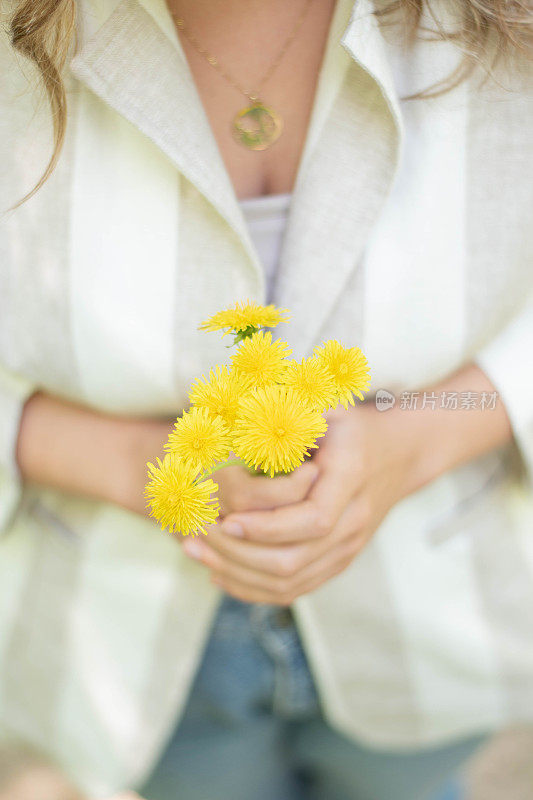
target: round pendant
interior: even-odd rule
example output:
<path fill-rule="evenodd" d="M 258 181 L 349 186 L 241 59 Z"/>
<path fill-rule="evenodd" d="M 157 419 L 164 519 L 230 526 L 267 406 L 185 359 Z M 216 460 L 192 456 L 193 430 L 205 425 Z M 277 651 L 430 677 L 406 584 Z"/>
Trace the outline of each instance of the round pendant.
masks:
<path fill-rule="evenodd" d="M 251 150 L 265 150 L 277 140 L 282 132 L 283 124 L 278 114 L 258 101 L 238 112 L 233 121 L 233 134 L 236 141 Z"/>

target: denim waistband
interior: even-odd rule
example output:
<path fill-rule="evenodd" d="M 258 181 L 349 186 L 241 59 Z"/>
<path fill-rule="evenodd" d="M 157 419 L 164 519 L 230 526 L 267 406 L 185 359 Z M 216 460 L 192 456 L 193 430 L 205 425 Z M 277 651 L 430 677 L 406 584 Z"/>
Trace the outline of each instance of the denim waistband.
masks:
<path fill-rule="evenodd" d="M 319 698 L 296 625 L 291 610 L 285 607 L 263 604 L 247 604 L 224 594 L 215 618 L 211 635 L 214 640 L 231 639 L 242 644 L 248 640 L 258 645 L 265 656 L 263 669 L 269 671 L 272 684 L 272 695 L 273 713 L 284 718 L 300 718 L 315 715 L 320 709 Z"/>

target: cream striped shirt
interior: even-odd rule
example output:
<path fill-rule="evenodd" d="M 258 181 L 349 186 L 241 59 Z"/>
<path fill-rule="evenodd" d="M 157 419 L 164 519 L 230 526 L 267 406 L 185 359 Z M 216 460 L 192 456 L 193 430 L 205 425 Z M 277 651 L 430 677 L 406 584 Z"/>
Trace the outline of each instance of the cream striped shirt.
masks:
<path fill-rule="evenodd" d="M 515 77 L 498 68 L 494 80 L 479 89 L 480 71 L 452 92 L 432 100 L 407 102 L 401 98 L 446 75 L 461 57 L 454 44 L 422 40 L 408 47 L 394 29 L 380 30 L 370 0 L 339 0 L 331 28 L 280 257 L 273 300 L 292 311 L 292 325 L 282 331 L 299 357 L 323 338 L 335 337 L 363 348 L 372 366 L 373 386 L 397 395 L 420 391 L 474 358 L 490 376 L 507 407 L 516 437 L 511 445 L 446 474 L 394 507 L 367 548 L 345 572 L 295 603 L 295 614 L 329 721 L 346 734 L 378 747 L 414 747 L 519 720 L 533 721 L 533 475 L 532 287 L 533 239 L 532 68 Z M 36 387 L 104 411 L 126 415 L 173 415 L 186 405 L 190 380 L 228 355 L 216 338 L 198 334 L 197 323 L 219 308 L 243 298 L 265 299 L 264 272 L 163 0 L 79 0 L 79 50 L 67 63 L 69 122 L 64 150 L 53 176 L 30 201 L 0 219 L 0 734 L 25 738 L 45 749 L 95 798 L 143 779 L 179 716 L 219 597 L 200 564 L 191 564 L 155 523 L 113 506 L 21 483 L 13 453 L 22 403 Z M 0 39 L 0 199 L 4 210 L 31 188 L 49 158 L 52 131 L 48 108 L 26 87 L 35 70 L 14 56 L 3 30 Z M 450 5 L 442 1 L 432 4 L 446 20 Z"/>

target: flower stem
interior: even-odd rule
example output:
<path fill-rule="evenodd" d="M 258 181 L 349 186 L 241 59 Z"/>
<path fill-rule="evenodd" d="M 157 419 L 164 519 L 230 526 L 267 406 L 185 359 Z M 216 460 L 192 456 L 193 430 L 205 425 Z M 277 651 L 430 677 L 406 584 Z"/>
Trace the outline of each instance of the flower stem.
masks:
<path fill-rule="evenodd" d="M 235 458 L 236 459 L 230 459 L 226 461 L 219 464 L 212 469 L 204 473 L 203 477 L 206 478 L 213 474 L 219 470 L 229 466 L 244 466 L 243 462 L 239 459 Z"/>
<path fill-rule="evenodd" d="M 202 475 L 202 479 L 208 478 L 216 472 L 220 470 L 229 466 L 240 466 L 246 469 L 251 475 L 256 476 L 258 473 L 258 471 L 252 467 L 250 467 L 242 460 L 238 458 L 234 458 L 220 463 L 211 470 L 206 472 Z M 260 471 L 259 474 L 267 474 L 262 471 Z"/>

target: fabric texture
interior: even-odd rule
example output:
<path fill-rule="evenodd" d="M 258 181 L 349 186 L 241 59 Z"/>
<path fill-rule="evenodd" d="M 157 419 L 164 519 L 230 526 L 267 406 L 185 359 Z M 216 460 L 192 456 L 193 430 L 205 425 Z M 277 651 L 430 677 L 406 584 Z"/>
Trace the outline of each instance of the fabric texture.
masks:
<path fill-rule="evenodd" d="M 533 379 L 527 366 L 531 359 L 529 347 L 533 337 L 533 299 L 526 296 L 524 307 L 508 325 L 476 355 L 475 360 L 490 378 L 493 385 L 497 387 L 504 403 L 514 431 L 516 441 L 520 449 L 529 486 L 533 488 L 533 417 L 530 412 L 533 407 Z"/>
<path fill-rule="evenodd" d="M 45 99 L 32 88 L 36 69 L 13 53 L 4 24 L 0 29 L 0 365 L 1 452 L 0 623 L 0 733 L 41 746 L 95 799 L 143 780 L 182 712 L 220 595 L 202 566 L 191 562 L 155 522 L 116 507 L 49 489 L 17 485 L 13 467 L 17 420 L 33 386 L 105 413 L 170 417 L 187 407 L 190 381 L 230 356 L 220 336 L 198 332 L 199 322 L 239 299 L 267 300 L 263 266 L 214 137 L 164 0 L 79 0 L 77 21 L 78 47 L 65 65 L 69 121 L 59 165 L 39 192 L 13 212 L 6 209 L 32 187 L 49 160 L 53 125 Z M 337 732 L 370 747 L 408 750 L 438 745 L 512 722 L 533 721 L 533 491 L 527 476 L 533 447 L 530 358 L 533 243 L 532 66 L 511 74 L 501 63 L 483 86 L 481 66 L 456 90 L 425 102 L 402 99 L 452 71 L 462 56 L 455 44 L 418 39 L 409 45 L 395 27 L 381 28 L 371 0 L 337 0 L 285 229 L 271 300 L 291 310 L 292 322 L 277 329 L 299 358 L 328 337 L 362 348 L 372 367 L 372 390 L 386 389 L 397 397 L 422 390 L 475 358 L 487 369 L 509 409 L 515 438 L 509 445 L 449 472 L 393 507 L 366 549 L 342 574 L 294 603 L 294 616 L 327 721 Z M 434 12 L 453 27 L 449 3 L 432 2 Z"/>

